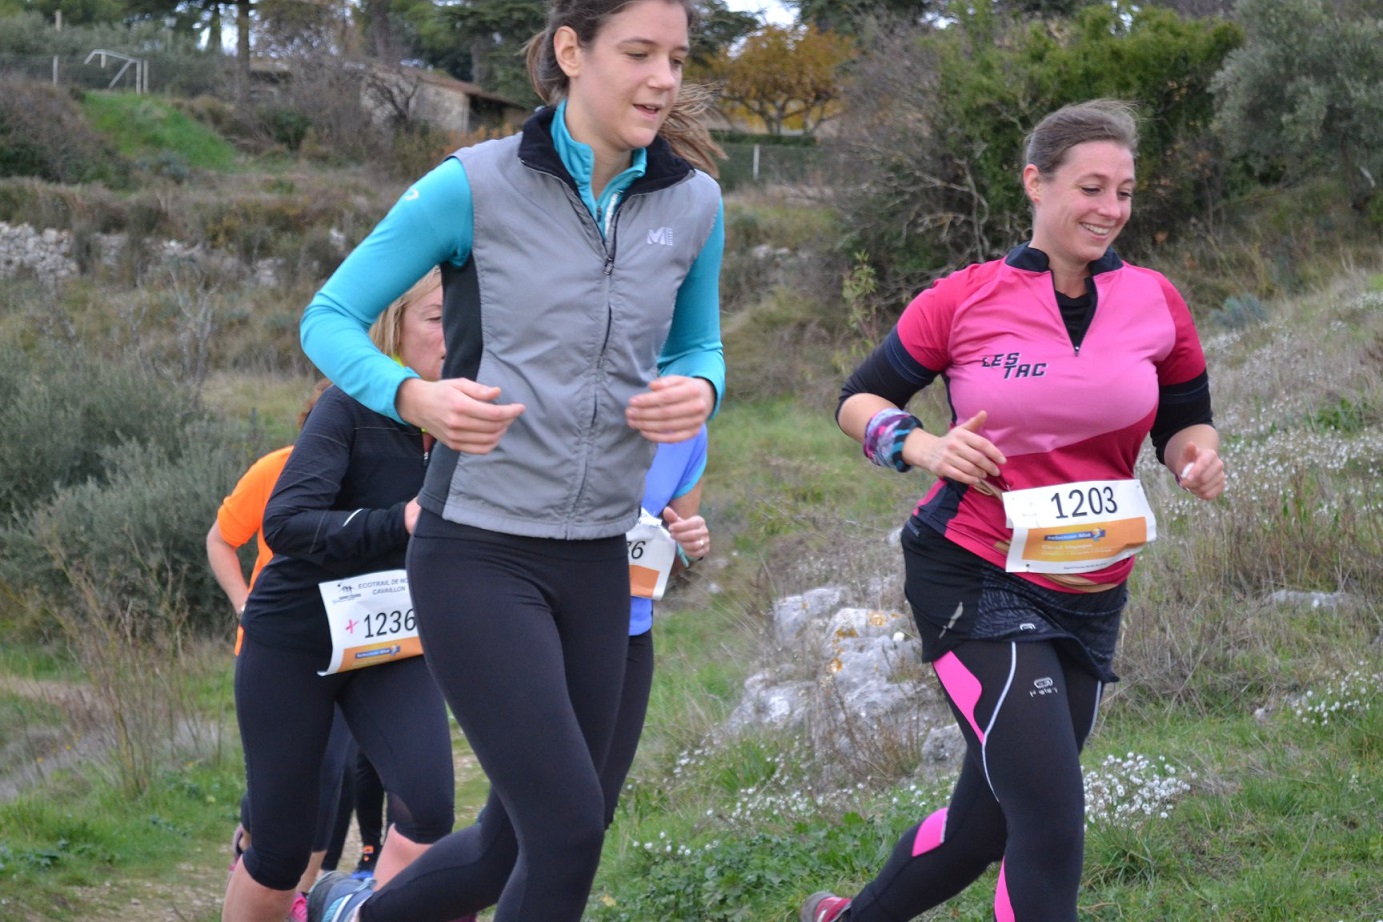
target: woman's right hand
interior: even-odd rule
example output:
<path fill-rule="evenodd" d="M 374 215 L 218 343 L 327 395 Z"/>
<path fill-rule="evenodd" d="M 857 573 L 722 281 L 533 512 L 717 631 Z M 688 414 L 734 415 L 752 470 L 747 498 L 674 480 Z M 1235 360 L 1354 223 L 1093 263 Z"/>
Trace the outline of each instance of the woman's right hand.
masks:
<path fill-rule="evenodd" d="M 523 404 L 495 404 L 501 389 L 463 378 L 447 379 L 431 382 L 418 378 L 408 378 L 400 385 L 396 398 L 396 408 L 401 418 L 423 429 L 454 450 L 472 454 L 486 454 L 493 450 L 513 421 L 526 410 Z"/>
<path fill-rule="evenodd" d="M 1000 475 L 1000 465 L 1006 464 L 1006 457 L 990 440 L 978 433 L 987 419 L 987 411 L 981 411 L 969 419 L 953 427 L 945 435 L 937 436 L 918 428 L 908 435 L 903 447 L 903 460 L 916 467 L 922 467 L 937 476 L 972 485 Z"/>

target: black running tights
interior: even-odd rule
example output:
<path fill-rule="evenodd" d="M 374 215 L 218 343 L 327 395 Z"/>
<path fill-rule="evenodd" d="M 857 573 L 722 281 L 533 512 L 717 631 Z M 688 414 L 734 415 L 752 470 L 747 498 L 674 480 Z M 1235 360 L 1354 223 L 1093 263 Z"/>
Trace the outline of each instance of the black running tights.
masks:
<path fill-rule="evenodd" d="M 949 804 L 903 834 L 881 872 L 853 901 L 847 917 L 851 922 L 906 922 L 960 892 L 995 862 L 1001 862 L 994 907 L 997 922 L 1074 922 L 1083 855 L 1084 795 L 1079 753 L 1095 720 L 1102 684 L 1049 642 L 1024 643 L 969 641 L 933 664 L 969 748 Z"/>
<path fill-rule="evenodd" d="M 360 922 L 445 922 L 484 904 L 466 904 L 469 876 L 484 869 L 475 863 L 505 850 L 505 836 L 513 837 L 516 855 L 498 898 L 495 922 L 579 922 L 604 843 L 605 807 L 598 769 L 609 751 L 623 680 L 629 618 L 629 579 L 624 536 L 588 541 L 529 539 L 440 524 L 434 517 L 412 537 L 408 559 L 411 589 L 427 660 L 493 789 L 479 818 L 477 831 L 464 830 L 445 837 L 362 906 Z"/>

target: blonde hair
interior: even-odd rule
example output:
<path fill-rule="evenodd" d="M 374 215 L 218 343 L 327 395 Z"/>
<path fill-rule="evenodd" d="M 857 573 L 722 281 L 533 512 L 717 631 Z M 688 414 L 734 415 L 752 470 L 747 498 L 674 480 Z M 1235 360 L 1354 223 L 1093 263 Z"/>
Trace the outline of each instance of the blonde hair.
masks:
<path fill-rule="evenodd" d="M 406 310 L 428 296 L 441 285 L 440 267 L 434 267 L 390 305 L 375 321 L 369 331 L 369 336 L 377 348 L 387 355 L 398 358 L 401 346 L 403 319 Z"/>
<path fill-rule="evenodd" d="M 554 37 L 559 28 L 570 27 L 584 47 L 592 42 L 609 19 L 639 0 L 550 0 L 546 29 L 530 38 L 525 48 L 528 73 L 534 90 L 546 105 L 556 106 L 568 93 L 569 79 L 556 60 Z M 675 154 L 711 176 L 718 176 L 717 160 L 726 158 L 725 151 L 711 136 L 704 119 L 715 93 L 710 87 L 683 84 L 659 132 Z M 689 32 L 694 32 L 699 24 L 701 15 L 693 0 L 664 0 L 681 6 L 687 14 Z"/>

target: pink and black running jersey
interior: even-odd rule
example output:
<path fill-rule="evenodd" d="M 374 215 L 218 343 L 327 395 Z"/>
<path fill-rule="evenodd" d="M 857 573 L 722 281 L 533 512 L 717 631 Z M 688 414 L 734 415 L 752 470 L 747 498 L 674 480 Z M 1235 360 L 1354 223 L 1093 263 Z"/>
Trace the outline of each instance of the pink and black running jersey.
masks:
<path fill-rule="evenodd" d="M 1126 264 L 1111 253 L 1093 267 L 1094 315 L 1079 347 L 1074 346 L 1058 306 L 1051 277 L 1039 252 L 1021 247 L 1007 258 L 973 266 L 941 279 L 909 304 L 896 326 L 899 343 L 916 363 L 945 377 L 955 422 L 988 411 L 983 434 L 1006 455 L 1001 487 L 1012 490 L 1089 480 L 1132 478 L 1136 458 L 1158 412 L 1159 388 L 1185 383 L 1206 372 L 1204 356 L 1187 305 L 1169 281 L 1158 272 Z M 1002 568 L 1010 534 L 999 498 L 940 479 L 920 502 L 917 511 L 924 521 L 964 547 Z M 1133 565 L 1131 558 L 1085 576 L 1098 584 L 1124 581 Z M 1018 574 L 1040 584 L 1061 588 L 1038 574 Z"/>

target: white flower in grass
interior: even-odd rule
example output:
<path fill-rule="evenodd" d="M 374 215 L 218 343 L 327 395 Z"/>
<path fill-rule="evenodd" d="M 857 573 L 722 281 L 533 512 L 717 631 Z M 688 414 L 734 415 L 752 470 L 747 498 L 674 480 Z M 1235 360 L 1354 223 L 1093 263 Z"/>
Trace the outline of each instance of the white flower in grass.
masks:
<path fill-rule="evenodd" d="M 1087 823 L 1129 821 L 1138 817 L 1167 816 L 1167 806 L 1178 797 L 1190 791 L 1190 785 L 1176 777 L 1174 766 L 1168 766 L 1163 758 L 1154 766 L 1146 757 L 1129 752 L 1125 758 L 1107 757 L 1099 768 L 1088 773 L 1085 778 Z"/>

